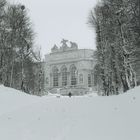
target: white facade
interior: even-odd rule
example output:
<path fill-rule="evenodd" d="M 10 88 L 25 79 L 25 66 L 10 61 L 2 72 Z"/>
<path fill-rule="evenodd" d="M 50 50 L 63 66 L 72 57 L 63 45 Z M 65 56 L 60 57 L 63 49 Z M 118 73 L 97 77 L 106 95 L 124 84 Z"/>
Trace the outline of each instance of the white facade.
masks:
<path fill-rule="evenodd" d="M 93 74 L 92 74 L 94 66 L 93 55 L 93 50 L 87 49 L 78 49 L 77 45 L 75 43 L 73 46 L 69 47 L 65 45 L 64 45 L 58 49 L 59 48 L 55 45 L 52 49 L 52 51 L 51 53 L 46 55 L 45 58 L 45 77 L 46 81 L 45 84 L 46 90 L 49 90 L 54 91 L 58 89 L 65 90 L 65 92 L 67 92 L 75 89 L 76 90 L 80 90 L 84 89 L 88 90 L 93 84 Z M 80 91 L 81 93 L 84 91 Z"/>

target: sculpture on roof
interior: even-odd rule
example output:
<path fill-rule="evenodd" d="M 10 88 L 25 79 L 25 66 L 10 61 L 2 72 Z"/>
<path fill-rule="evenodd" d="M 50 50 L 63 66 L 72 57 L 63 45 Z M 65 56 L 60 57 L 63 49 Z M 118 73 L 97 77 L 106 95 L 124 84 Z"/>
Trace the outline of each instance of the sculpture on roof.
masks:
<path fill-rule="evenodd" d="M 71 47 L 73 49 L 78 49 L 78 47 L 77 43 L 73 42 L 70 41 Z"/>
<path fill-rule="evenodd" d="M 56 44 L 55 44 L 51 50 L 53 52 L 57 52 L 58 50 L 58 48 Z"/>
<path fill-rule="evenodd" d="M 67 42 L 69 41 L 65 39 L 62 39 L 61 44 L 62 42 L 62 45 L 60 49 L 62 49 L 64 52 L 68 47 Z"/>
<path fill-rule="evenodd" d="M 59 50 L 59 47 L 55 44 L 51 50 L 52 53 L 63 52 L 73 50 L 77 50 L 78 48 L 78 47 L 77 43 L 71 41 L 65 40 L 67 39 L 62 39 L 61 44 L 63 45 L 61 45 Z M 67 44 L 67 42 L 70 43 L 70 48 Z"/>

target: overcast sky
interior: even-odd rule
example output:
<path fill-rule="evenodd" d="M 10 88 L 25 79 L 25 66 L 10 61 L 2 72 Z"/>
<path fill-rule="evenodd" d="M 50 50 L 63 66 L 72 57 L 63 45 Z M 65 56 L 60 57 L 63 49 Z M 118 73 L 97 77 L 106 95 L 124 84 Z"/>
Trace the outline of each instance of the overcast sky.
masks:
<path fill-rule="evenodd" d="M 23 4 L 27 7 L 29 11 L 29 15 L 34 26 L 34 29 L 37 34 L 36 36 L 36 40 L 35 41 L 37 45 L 41 46 L 43 55 L 50 52 L 50 51 L 54 44 L 60 46 L 60 42 L 63 38 L 77 43 L 80 49 L 81 48 L 95 48 L 95 35 L 92 30 L 88 27 L 87 23 L 88 19 L 87 18 L 89 14 L 90 9 L 94 7 L 96 5 L 97 1 L 98 0 L 8 0 L 9 2 L 13 3 L 19 3 L 19 2 Z"/>

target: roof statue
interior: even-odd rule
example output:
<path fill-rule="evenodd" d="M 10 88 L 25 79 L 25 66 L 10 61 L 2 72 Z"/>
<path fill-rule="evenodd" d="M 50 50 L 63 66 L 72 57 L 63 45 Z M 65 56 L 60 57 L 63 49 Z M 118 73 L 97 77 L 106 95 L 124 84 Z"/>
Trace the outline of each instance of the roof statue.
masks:
<path fill-rule="evenodd" d="M 78 49 L 78 47 L 77 43 L 73 42 L 70 41 L 71 47 L 73 49 Z"/>
<path fill-rule="evenodd" d="M 60 49 L 56 44 L 52 47 L 51 51 L 52 53 L 63 52 L 74 50 L 77 50 L 78 48 L 78 47 L 77 43 L 71 41 L 65 40 L 67 39 L 62 39 L 61 43 L 62 45 L 61 44 Z M 70 46 L 67 45 L 67 43 L 70 43 Z"/>
<path fill-rule="evenodd" d="M 62 42 L 62 45 L 60 49 L 62 49 L 62 51 L 63 51 L 67 50 L 68 46 L 67 44 L 68 40 L 62 39 L 61 44 Z"/>
<path fill-rule="evenodd" d="M 57 52 L 58 50 L 58 48 L 56 44 L 55 44 L 51 50 L 53 52 Z"/>

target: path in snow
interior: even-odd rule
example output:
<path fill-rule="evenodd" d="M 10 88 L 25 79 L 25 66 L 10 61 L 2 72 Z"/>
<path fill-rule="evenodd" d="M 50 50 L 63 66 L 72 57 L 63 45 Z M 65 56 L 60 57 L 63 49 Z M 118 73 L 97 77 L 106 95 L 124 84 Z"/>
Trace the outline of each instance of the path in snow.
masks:
<path fill-rule="evenodd" d="M 129 92 L 130 93 L 117 96 L 107 97 L 74 97 L 70 98 L 66 97 L 57 98 L 53 97 L 37 97 L 26 95 L 22 93 L 12 89 L 3 87 L 3 90 L 0 86 L 0 139 L 3 140 L 66 140 L 127 140 L 140 140 L 140 136 L 139 132 L 140 128 L 140 120 L 139 122 L 140 114 L 139 108 L 140 104 L 140 95 L 139 93 L 140 89 L 139 87 Z"/>

